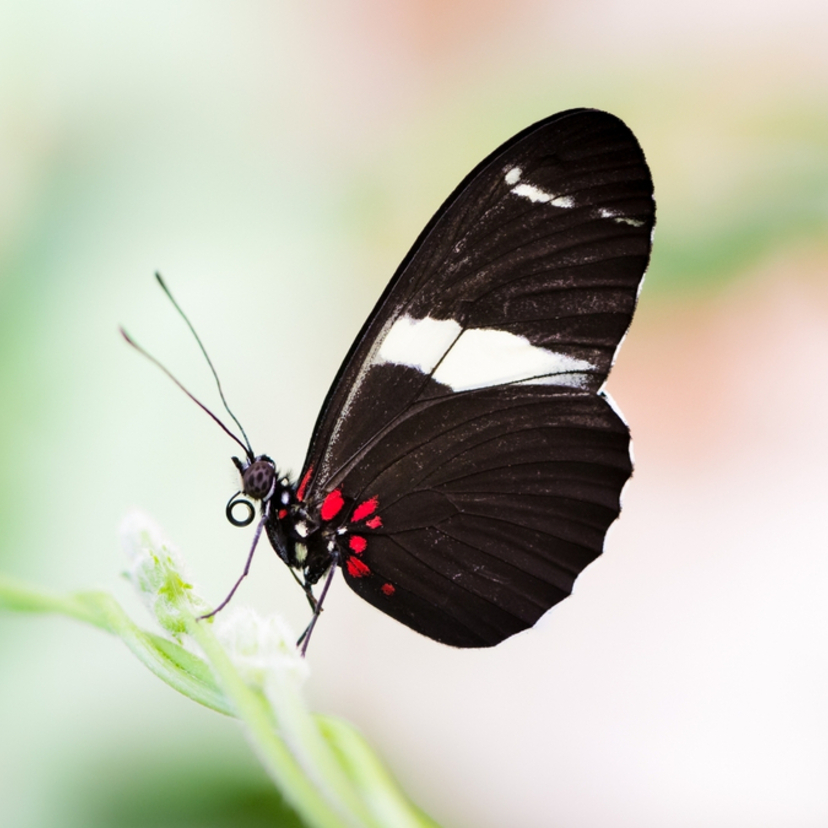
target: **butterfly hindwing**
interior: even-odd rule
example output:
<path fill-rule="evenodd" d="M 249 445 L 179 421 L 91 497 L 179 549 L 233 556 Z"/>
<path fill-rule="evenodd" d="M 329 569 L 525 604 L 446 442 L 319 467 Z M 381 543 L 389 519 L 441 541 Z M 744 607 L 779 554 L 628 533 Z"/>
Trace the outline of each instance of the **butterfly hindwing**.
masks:
<path fill-rule="evenodd" d="M 548 387 L 507 386 L 436 401 L 393 429 L 344 480 L 341 488 L 376 498 L 380 526 L 350 525 L 348 539 L 359 536 L 359 570 L 344 569 L 346 579 L 358 594 L 387 613 L 435 639 L 459 646 L 487 646 L 531 625 L 552 605 L 568 595 L 577 574 L 601 552 L 605 532 L 619 512 L 619 493 L 631 470 L 628 430 L 603 399 L 595 395 L 568 396 Z"/>
<path fill-rule="evenodd" d="M 458 646 L 490 646 L 534 623 L 549 607 L 568 595 L 579 572 L 601 553 L 605 531 L 618 515 L 620 491 L 631 473 L 628 428 L 600 393 L 618 346 L 629 325 L 649 255 L 654 212 L 650 174 L 636 139 L 620 120 L 603 112 L 573 109 L 532 126 L 493 153 L 464 180 L 426 228 L 388 286 L 341 367 L 316 426 L 304 472 L 306 502 L 319 505 L 334 489 L 346 498 L 353 516 L 339 542 L 345 580 L 358 594 L 388 614 L 432 638 Z"/>

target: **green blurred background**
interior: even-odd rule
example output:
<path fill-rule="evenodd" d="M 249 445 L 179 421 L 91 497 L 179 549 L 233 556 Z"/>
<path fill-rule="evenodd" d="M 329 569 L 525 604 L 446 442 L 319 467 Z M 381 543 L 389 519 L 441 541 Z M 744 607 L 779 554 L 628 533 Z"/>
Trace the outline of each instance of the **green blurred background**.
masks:
<path fill-rule="evenodd" d="M 408 246 L 458 180 L 497 144 L 535 120 L 573 106 L 603 107 L 623 117 L 638 135 L 653 168 L 659 210 L 654 256 L 637 317 L 609 386 L 634 429 L 637 467 L 605 554 L 537 628 L 487 652 L 457 652 L 421 638 L 370 608 L 337 581 L 311 651 L 310 699 L 318 710 L 343 716 L 360 726 L 413 798 L 445 826 L 605 828 L 785 828 L 828 825 L 828 509 L 828 396 L 823 378 L 828 348 L 828 6 L 814 0 L 701 0 L 693 4 L 637 0 L 371 0 L 303 2 L 123 2 L 0 2 L 0 570 L 59 590 L 103 586 L 145 619 L 122 579 L 116 527 L 134 504 L 152 514 L 182 550 L 203 593 L 217 601 L 240 572 L 250 535 L 227 525 L 222 509 L 234 486 L 233 443 L 116 335 L 121 323 L 199 395 L 214 403 L 210 377 L 192 342 L 151 278 L 158 268 L 196 323 L 255 448 L 297 472 L 321 401 L 347 347 Z M 0 824 L 12 828 L 291 825 L 234 723 L 179 697 L 137 664 L 119 642 L 65 620 L 0 616 Z M 301 630 L 308 611 L 288 572 L 265 550 L 237 600 L 280 613 Z"/>

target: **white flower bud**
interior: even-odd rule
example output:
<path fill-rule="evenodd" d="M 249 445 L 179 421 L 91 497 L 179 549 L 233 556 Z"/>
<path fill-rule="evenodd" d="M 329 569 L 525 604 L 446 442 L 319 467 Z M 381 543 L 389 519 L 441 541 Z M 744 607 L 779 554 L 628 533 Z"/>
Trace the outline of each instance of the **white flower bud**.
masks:
<path fill-rule="evenodd" d="M 176 635 L 185 632 L 185 623 L 181 613 L 182 606 L 197 615 L 207 611 L 207 603 L 194 593 L 185 573 L 183 561 L 175 548 L 164 536 L 157 524 L 147 515 L 134 509 L 123 520 L 120 529 L 122 546 L 130 565 L 125 574 L 164 629 Z"/>
<path fill-rule="evenodd" d="M 295 643 L 296 637 L 284 620 L 277 615 L 261 616 L 248 607 L 234 607 L 217 617 L 214 629 L 216 636 L 223 645 L 239 673 L 247 683 L 266 692 L 276 679 L 277 685 L 286 679 L 296 686 L 302 685 L 308 674 L 307 662 L 300 655 Z"/>

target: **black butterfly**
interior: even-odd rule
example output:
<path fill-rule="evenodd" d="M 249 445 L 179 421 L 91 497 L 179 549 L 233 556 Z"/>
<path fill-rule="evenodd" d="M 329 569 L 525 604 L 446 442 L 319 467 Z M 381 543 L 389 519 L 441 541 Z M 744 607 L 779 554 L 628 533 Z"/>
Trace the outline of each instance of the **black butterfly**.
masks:
<path fill-rule="evenodd" d="M 605 533 L 620 511 L 619 495 L 632 470 L 628 428 L 602 390 L 617 350 L 629 326 L 649 256 L 654 222 L 653 186 L 645 158 L 633 134 L 620 119 L 598 110 L 566 110 L 531 126 L 498 148 L 465 178 L 426 227 L 388 285 L 345 358 L 320 413 L 299 481 L 281 476 L 269 456 L 255 456 L 247 443 L 244 460 L 233 458 L 242 476 L 242 490 L 228 502 L 227 517 L 239 526 L 253 522 L 254 509 L 244 496 L 261 502 L 262 514 L 245 573 L 262 529 L 309 597 L 315 615 L 304 635 L 305 647 L 337 565 L 351 589 L 374 606 L 427 637 L 458 647 L 489 647 L 534 624 L 549 608 L 570 594 L 576 576 L 602 552 Z M 328 573 L 318 602 L 310 589 Z M 233 515 L 241 504 L 249 509 L 244 521 Z"/>

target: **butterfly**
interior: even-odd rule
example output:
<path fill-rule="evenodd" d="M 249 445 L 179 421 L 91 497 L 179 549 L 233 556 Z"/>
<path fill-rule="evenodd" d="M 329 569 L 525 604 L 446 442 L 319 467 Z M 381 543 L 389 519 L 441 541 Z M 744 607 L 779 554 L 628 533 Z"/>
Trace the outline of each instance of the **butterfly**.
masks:
<path fill-rule="evenodd" d="M 227 516 L 236 526 L 253 523 L 255 501 L 261 511 L 245 571 L 219 610 L 245 577 L 262 530 L 307 594 L 314 615 L 300 642 L 305 649 L 337 568 L 352 591 L 390 617 L 439 642 L 458 647 L 488 647 L 534 625 L 547 610 L 570 594 L 577 575 L 602 552 L 605 534 L 620 512 L 620 493 L 632 471 L 629 429 L 603 388 L 614 359 L 629 326 L 650 254 L 655 215 L 652 180 L 643 152 L 629 128 L 615 116 L 597 110 L 577 109 L 556 114 L 524 129 L 489 155 L 463 180 L 429 222 L 383 292 L 342 363 L 319 414 L 302 471 L 295 480 L 280 473 L 270 456 L 254 454 L 244 434 L 244 458 L 233 458 L 242 484 L 227 506 Z M 312 587 L 324 583 L 318 599 Z"/>

